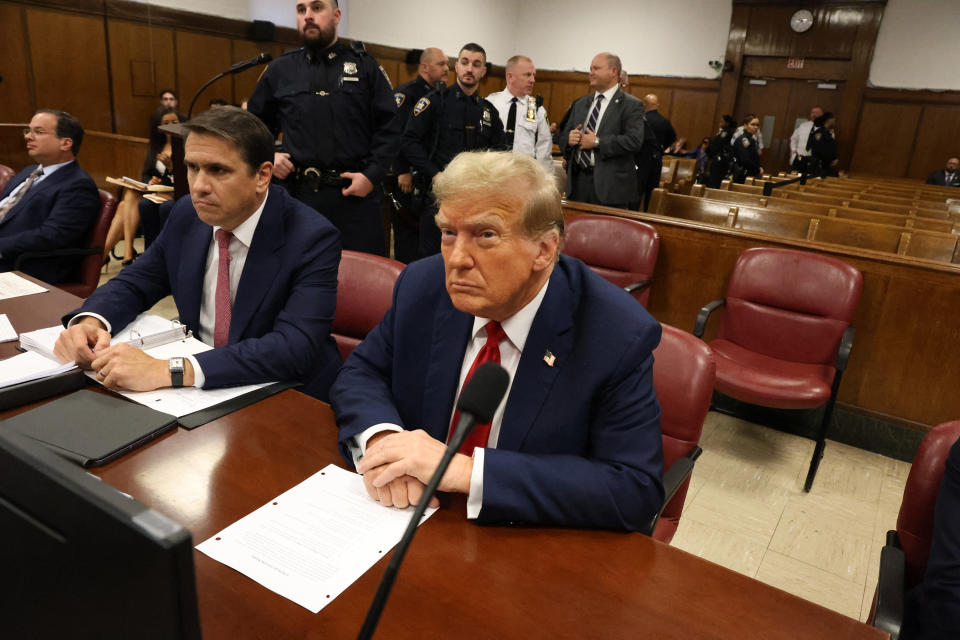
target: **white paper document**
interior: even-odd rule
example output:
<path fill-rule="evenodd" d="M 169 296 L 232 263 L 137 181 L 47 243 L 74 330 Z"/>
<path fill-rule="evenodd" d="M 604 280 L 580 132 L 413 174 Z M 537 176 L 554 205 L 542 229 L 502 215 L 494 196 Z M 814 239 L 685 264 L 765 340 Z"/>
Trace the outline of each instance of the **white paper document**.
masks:
<path fill-rule="evenodd" d="M 51 361 L 38 353 L 26 352 L 0 361 L 0 388 L 35 380 L 65 372 L 76 368 L 75 363 L 61 364 Z"/>
<path fill-rule="evenodd" d="M 9 342 L 17 339 L 18 335 L 11 322 L 6 314 L 0 314 L 0 342 Z"/>
<path fill-rule="evenodd" d="M 324 469 L 195 547 L 210 557 L 248 576 L 264 586 L 316 614 L 390 551 L 401 538 L 413 511 L 413 506 L 403 510 L 384 507 L 367 495 L 360 475 L 329 465 Z M 420 525 L 437 510 L 428 509 Z"/>
<path fill-rule="evenodd" d="M 0 300 L 30 295 L 47 291 L 47 289 L 15 274 L 11 272 L 0 273 Z"/>

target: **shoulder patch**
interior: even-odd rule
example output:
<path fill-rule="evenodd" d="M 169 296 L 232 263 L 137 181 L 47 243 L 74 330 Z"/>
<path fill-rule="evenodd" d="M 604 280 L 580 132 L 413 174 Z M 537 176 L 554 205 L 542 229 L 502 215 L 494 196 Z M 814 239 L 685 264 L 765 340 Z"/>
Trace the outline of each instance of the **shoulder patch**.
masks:
<path fill-rule="evenodd" d="M 741 143 L 744 148 L 748 148 L 751 144 L 750 140 L 745 136 L 741 136 Z"/>
<path fill-rule="evenodd" d="M 391 88 L 393 87 L 392 83 L 387 73 L 382 65 L 379 65 L 379 70 Z"/>
<path fill-rule="evenodd" d="M 427 109 L 431 103 L 429 99 L 423 96 L 414 106 L 413 113 L 414 117 L 420 115 L 423 111 Z"/>
<path fill-rule="evenodd" d="M 398 91 L 394 93 L 394 96 L 396 103 L 397 108 L 400 108 L 404 102 L 406 97 L 404 93 Z"/>

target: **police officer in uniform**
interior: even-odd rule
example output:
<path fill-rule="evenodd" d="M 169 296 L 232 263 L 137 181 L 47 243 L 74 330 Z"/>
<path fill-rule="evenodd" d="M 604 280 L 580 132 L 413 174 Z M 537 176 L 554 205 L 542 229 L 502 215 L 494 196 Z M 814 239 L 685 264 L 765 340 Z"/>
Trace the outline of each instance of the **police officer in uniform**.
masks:
<path fill-rule="evenodd" d="M 760 163 L 757 135 L 760 125 L 759 119 L 752 115 L 746 118 L 743 123 L 743 132 L 739 137 L 735 137 L 733 141 L 733 182 L 743 184 L 747 176 L 758 176 L 762 174 Z"/>
<path fill-rule="evenodd" d="M 275 154 L 274 176 L 283 180 L 292 195 L 324 215 L 340 230 L 343 248 L 381 255 L 385 254 L 381 207 L 382 195 L 380 183 L 398 152 L 401 132 L 395 117 L 396 104 L 389 78 L 373 57 L 365 53 L 359 43 L 349 46 L 338 41 L 336 29 L 341 17 L 337 0 L 297 0 L 298 27 L 305 46 L 279 57 L 264 72 L 248 102 L 248 110 L 259 117 L 275 134 L 283 132 L 282 150 Z"/>
<path fill-rule="evenodd" d="M 419 209 L 414 209 L 412 194 L 413 190 L 412 167 L 401 151 L 393 164 L 392 176 L 387 176 L 384 186 L 393 201 L 392 221 L 394 240 L 394 258 L 407 264 L 419 258 Z M 398 87 L 394 92 L 397 108 L 397 119 L 401 130 L 404 129 L 411 116 L 415 104 L 430 91 L 443 86 L 448 72 L 448 61 L 443 51 L 438 48 L 430 48 L 424 50 L 420 57 L 419 73 L 416 78 Z"/>
<path fill-rule="evenodd" d="M 836 141 L 834 135 L 835 118 L 833 113 L 828 111 L 814 120 L 814 125 L 809 135 L 807 146 L 810 154 L 807 172 L 812 175 L 823 177 L 837 175 L 836 167 L 838 163 Z"/>
<path fill-rule="evenodd" d="M 410 162 L 417 173 L 415 184 L 415 196 L 423 200 L 420 218 L 420 252 L 423 257 L 440 252 L 440 233 L 433 219 L 436 209 L 431 190 L 432 181 L 459 152 L 478 149 L 506 150 L 503 126 L 496 108 L 477 93 L 480 81 L 486 74 L 486 51 L 477 43 L 467 43 L 459 52 L 456 66 L 457 82 L 450 87 L 428 93 L 414 105 L 412 115 L 403 134 L 402 153 Z"/>
<path fill-rule="evenodd" d="M 735 120 L 729 115 L 723 115 L 721 119 L 718 133 L 711 138 L 707 151 L 709 161 L 708 174 L 706 180 L 706 186 L 710 188 L 720 188 L 722 181 L 730 172 L 732 160 L 732 155 L 731 139 L 737 127 Z"/>

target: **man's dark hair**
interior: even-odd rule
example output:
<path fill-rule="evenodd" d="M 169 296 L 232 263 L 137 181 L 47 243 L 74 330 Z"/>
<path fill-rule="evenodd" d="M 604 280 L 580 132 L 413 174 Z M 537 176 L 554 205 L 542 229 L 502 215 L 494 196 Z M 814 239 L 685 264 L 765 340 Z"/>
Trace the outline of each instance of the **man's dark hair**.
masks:
<path fill-rule="evenodd" d="M 828 120 L 834 117 L 834 113 L 827 111 L 820 116 L 814 120 L 814 127 L 823 127 Z"/>
<path fill-rule="evenodd" d="M 159 93 L 159 97 L 162 98 L 164 94 L 170 93 L 173 97 L 178 99 L 177 93 L 172 89 L 167 88 L 169 89 L 164 89 Z"/>
<path fill-rule="evenodd" d="M 229 104 L 225 99 L 221 98 L 212 98 L 209 102 L 209 107 L 220 106 L 225 106 Z"/>
<path fill-rule="evenodd" d="M 732 116 L 728 114 L 723 114 L 722 118 L 725 127 L 736 127 L 736 122 Z"/>
<path fill-rule="evenodd" d="M 187 138 L 192 132 L 219 137 L 227 140 L 234 144 L 249 167 L 251 174 L 255 173 L 264 162 L 272 162 L 274 157 L 274 137 L 259 118 L 243 109 L 230 105 L 206 111 L 183 124 L 187 132 Z"/>
<path fill-rule="evenodd" d="M 484 62 L 488 58 L 484 48 L 480 45 L 476 43 L 470 42 L 461 47 L 460 52 L 461 53 L 464 51 L 468 51 L 482 54 L 484 58 Z"/>
<path fill-rule="evenodd" d="M 75 157 L 79 152 L 84 136 L 84 128 L 78 119 L 65 111 L 52 109 L 41 109 L 36 112 L 38 114 L 44 113 L 54 115 L 57 119 L 56 134 L 57 138 L 69 138 L 73 142 L 71 150 Z"/>

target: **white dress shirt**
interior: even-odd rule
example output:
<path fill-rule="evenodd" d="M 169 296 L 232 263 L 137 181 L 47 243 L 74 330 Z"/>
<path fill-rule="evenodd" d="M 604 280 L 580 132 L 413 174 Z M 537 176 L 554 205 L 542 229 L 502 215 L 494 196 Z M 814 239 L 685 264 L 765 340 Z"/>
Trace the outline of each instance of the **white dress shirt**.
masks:
<path fill-rule="evenodd" d="M 589 120 L 599 96 L 603 95 L 603 101 L 600 106 L 596 126 L 593 130 L 594 134 L 599 130 L 603 117 L 613 97 L 619 89 L 619 85 L 615 85 L 604 92 L 596 92 L 588 110 L 586 114 L 586 118 L 583 123 L 582 133 L 586 133 Z M 590 153 L 590 165 L 595 167 L 596 153 Z M 596 151 L 596 146 L 592 149 L 586 151 Z M 584 153 L 581 149 L 580 153 Z"/>
<path fill-rule="evenodd" d="M 42 174 L 35 179 L 31 186 L 31 188 L 40 183 L 62 167 L 76 160 L 69 160 L 65 162 L 47 166 L 39 165 L 42 170 Z M 8 196 L 0 200 L 0 208 L 2 208 L 3 204 L 9 199 L 15 196 L 26 184 L 27 180 L 24 180 L 8 194 Z"/>
<path fill-rule="evenodd" d="M 547 112 L 543 106 L 537 107 L 534 122 L 527 119 L 528 107 L 528 96 L 514 96 L 508 89 L 488 95 L 486 99 L 496 107 L 505 128 L 507 124 L 511 101 L 517 98 L 517 105 L 515 125 L 513 151 L 533 157 L 552 173 L 553 169 L 552 148 L 553 143 L 547 119 Z"/>
<path fill-rule="evenodd" d="M 486 448 L 496 448 L 501 428 L 502 419 L 525 343 L 535 317 L 542 303 L 549 284 L 549 279 L 533 299 L 518 312 L 500 324 L 508 338 L 499 344 L 500 364 L 508 372 L 510 380 L 505 394 L 494 415 Z M 484 448 L 476 447 L 473 453 L 473 465 L 467 504 L 467 517 L 474 520 L 478 517 L 482 508 L 483 484 Z M 490 320 L 486 318 L 474 317 L 472 336 L 466 347 L 459 377 L 458 389 L 462 389 L 466 376 L 476 357 L 486 342 L 485 326 Z M 370 427 L 354 437 L 354 444 L 349 447 L 356 464 L 365 452 L 366 444 L 371 437 L 382 431 L 403 431 L 401 426 L 388 423 L 381 423 Z M 455 402 L 447 425 L 452 421 L 456 404 Z"/>
<path fill-rule="evenodd" d="M 807 157 L 811 154 L 806 148 L 810 133 L 813 127 L 813 122 L 809 120 L 800 124 L 795 130 L 791 136 L 790 141 L 790 163 L 792 164 L 796 156 Z"/>
<path fill-rule="evenodd" d="M 199 316 L 199 333 L 196 337 L 206 344 L 213 346 L 215 321 L 216 293 L 219 259 L 219 249 L 214 232 L 222 227 L 216 226 L 210 228 L 210 244 L 206 260 Z M 231 306 L 233 304 L 255 231 L 267 201 L 268 192 L 263 201 L 253 214 L 233 230 L 229 245 L 230 261 L 229 273 Z M 205 381 L 205 376 L 195 356 L 186 356 L 192 364 L 194 372 L 194 387 L 201 388 Z M 109 322 L 99 314 L 86 312 L 75 316 L 68 324 L 69 328 L 83 317 L 90 316 L 97 318 L 105 325 L 107 331 L 113 333 Z"/>

